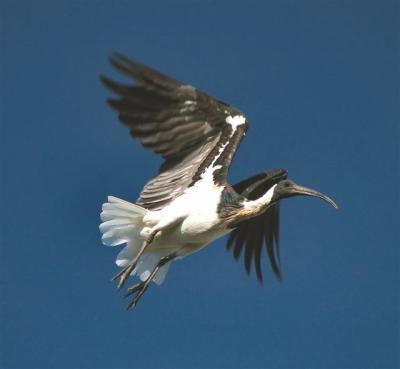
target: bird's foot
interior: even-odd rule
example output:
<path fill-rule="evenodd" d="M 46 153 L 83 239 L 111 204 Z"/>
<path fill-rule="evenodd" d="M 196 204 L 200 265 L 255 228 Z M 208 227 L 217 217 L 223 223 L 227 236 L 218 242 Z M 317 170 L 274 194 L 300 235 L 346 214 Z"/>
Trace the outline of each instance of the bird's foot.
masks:
<path fill-rule="evenodd" d="M 151 280 L 149 277 L 146 281 L 138 283 L 128 288 L 127 292 L 125 296 L 126 297 L 133 295 L 131 294 L 136 294 L 134 298 L 132 300 L 127 307 L 127 309 L 129 309 L 134 308 L 137 304 L 137 303 L 147 289 Z"/>
<path fill-rule="evenodd" d="M 117 274 L 112 278 L 113 281 L 119 278 L 119 280 L 117 288 L 119 289 L 124 285 L 126 281 L 129 277 L 132 272 L 135 268 L 137 264 L 137 262 L 135 259 L 133 262 L 124 268 Z"/>
<path fill-rule="evenodd" d="M 178 253 L 174 252 L 160 259 L 156 266 L 146 280 L 138 283 L 128 288 L 125 298 L 133 294 L 136 294 L 132 301 L 128 305 L 127 309 L 130 309 L 136 306 L 139 300 L 145 292 L 149 285 L 156 275 L 162 266 L 174 259 Z M 129 266 L 123 270 L 120 274 L 122 280 L 125 275 L 125 271 Z M 124 281 L 125 283 L 126 278 L 121 284 L 121 279 L 118 285 L 122 285 Z M 128 277 L 131 272 L 128 272 Z M 118 274 L 116 277 L 119 278 Z M 136 261 L 135 264 L 136 266 Z"/>
<path fill-rule="evenodd" d="M 117 289 L 118 288 L 119 290 L 125 283 L 135 268 L 139 260 L 146 248 L 148 246 L 152 243 L 158 231 L 153 231 L 148 237 L 148 238 L 144 240 L 141 247 L 134 260 L 127 266 L 123 269 L 116 275 L 112 278 L 112 280 L 116 280 L 116 279 L 120 278 Z"/>

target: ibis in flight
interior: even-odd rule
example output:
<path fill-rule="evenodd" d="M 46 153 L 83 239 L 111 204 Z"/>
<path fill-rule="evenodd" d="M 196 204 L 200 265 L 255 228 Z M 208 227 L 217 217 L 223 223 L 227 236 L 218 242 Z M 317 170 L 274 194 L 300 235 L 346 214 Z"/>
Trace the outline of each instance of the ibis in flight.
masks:
<path fill-rule="evenodd" d="M 253 261 L 258 280 L 262 281 L 261 251 L 265 247 L 273 272 L 280 279 L 279 250 L 279 201 L 286 198 L 301 195 L 319 197 L 337 209 L 335 202 L 327 196 L 312 189 L 301 186 L 290 180 L 286 170 L 278 169 L 262 172 L 231 186 L 227 181 L 227 174 L 233 158 L 248 128 L 248 123 L 244 114 L 237 109 L 204 93 L 190 85 L 179 82 L 120 54 L 114 54 L 110 59 L 111 64 L 124 75 L 134 80 L 136 84 L 128 85 L 115 82 L 105 77 L 101 77 L 102 83 L 116 95 L 107 101 L 118 113 L 119 120 L 128 127 L 132 136 L 138 140 L 143 146 L 160 155 L 164 160 L 157 175 L 146 183 L 135 204 L 110 195 L 102 207 L 100 228 L 103 244 L 110 246 L 126 244 L 115 260 L 121 271 L 113 278 L 118 280 L 118 288 L 122 287 L 130 276 L 138 276 L 140 281 L 127 289 L 127 296 L 133 296 L 128 308 L 135 306 L 152 281 L 160 285 L 164 280 L 172 261 L 181 259 L 201 249 L 215 240 L 228 234 L 227 249 L 232 250 L 235 260 L 243 253 L 245 266 L 248 274 Z"/>

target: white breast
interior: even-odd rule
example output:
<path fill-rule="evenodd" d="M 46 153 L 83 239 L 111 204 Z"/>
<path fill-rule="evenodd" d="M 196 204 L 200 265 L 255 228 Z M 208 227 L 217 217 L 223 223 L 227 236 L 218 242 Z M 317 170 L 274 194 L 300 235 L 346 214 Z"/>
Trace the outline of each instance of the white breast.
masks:
<path fill-rule="evenodd" d="M 182 222 L 181 227 L 181 231 L 182 235 L 192 236 L 196 236 L 206 232 L 212 229 L 220 222 L 217 213 L 217 209 L 220 199 L 222 188 L 217 187 L 212 183 L 203 179 L 193 186 L 189 188 L 181 198 L 180 206 L 185 209 L 185 217 Z"/>
<path fill-rule="evenodd" d="M 196 242 L 203 238 L 207 239 L 206 233 L 218 225 L 219 221 L 217 210 L 220 199 L 222 188 L 215 186 L 212 180 L 212 176 L 204 176 L 202 179 L 189 188 L 181 195 L 160 211 L 150 212 L 145 217 L 144 222 L 149 228 L 164 226 L 168 227 L 174 225 L 175 230 L 179 232 L 181 237 L 186 241 L 192 241 Z"/>

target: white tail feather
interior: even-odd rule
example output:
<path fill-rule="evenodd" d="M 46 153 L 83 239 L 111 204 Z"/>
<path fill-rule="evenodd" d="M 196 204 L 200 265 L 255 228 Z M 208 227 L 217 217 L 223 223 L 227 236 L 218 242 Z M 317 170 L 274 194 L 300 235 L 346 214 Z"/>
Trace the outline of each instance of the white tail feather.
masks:
<path fill-rule="evenodd" d="M 143 217 L 147 212 L 147 210 L 137 205 L 109 195 L 108 202 L 103 204 L 100 216 L 101 220 L 103 220 L 99 227 L 101 233 L 103 234 L 102 239 L 103 244 L 110 246 L 114 246 L 125 243 L 138 237 L 143 227 Z"/>
<path fill-rule="evenodd" d="M 143 238 L 140 233 L 144 226 L 143 221 L 143 217 L 149 211 L 139 206 L 112 196 L 108 196 L 108 202 L 103 204 L 100 216 L 102 222 L 99 227 L 101 233 L 103 234 L 102 239 L 103 244 L 110 246 L 114 246 L 127 243 L 126 247 L 123 248 L 117 256 L 116 263 L 119 267 L 126 267 L 136 256 L 143 241 Z M 145 252 L 140 259 L 137 266 L 130 275 L 138 275 L 142 281 L 146 280 L 149 275 L 153 271 L 160 259 L 168 254 L 167 250 L 164 252 Z M 169 268 L 169 263 L 160 268 L 153 280 L 156 284 L 160 285 L 164 280 Z"/>

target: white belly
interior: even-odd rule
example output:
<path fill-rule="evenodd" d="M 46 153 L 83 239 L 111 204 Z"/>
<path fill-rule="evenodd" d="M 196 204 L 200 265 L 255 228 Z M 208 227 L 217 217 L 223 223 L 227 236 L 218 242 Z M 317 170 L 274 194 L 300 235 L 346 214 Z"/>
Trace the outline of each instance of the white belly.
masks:
<path fill-rule="evenodd" d="M 159 211 L 149 213 L 145 218 L 145 223 L 148 227 L 147 232 L 151 232 L 155 229 L 161 229 L 159 236 L 155 239 L 151 248 L 172 248 L 189 249 L 194 248 L 193 252 L 229 232 L 221 224 L 217 211 L 220 200 L 220 196 L 222 188 L 206 183 L 201 183 L 190 188 L 182 195 L 169 204 L 167 207 Z"/>
<path fill-rule="evenodd" d="M 216 227 L 200 234 L 197 230 L 193 233 L 182 233 L 182 224 L 177 226 L 163 232 L 157 237 L 149 247 L 149 251 L 154 250 L 169 250 L 169 252 L 177 251 L 180 257 L 183 257 L 194 252 L 198 251 L 209 244 L 213 241 L 223 236 L 231 231 L 231 229 L 223 229 Z"/>

